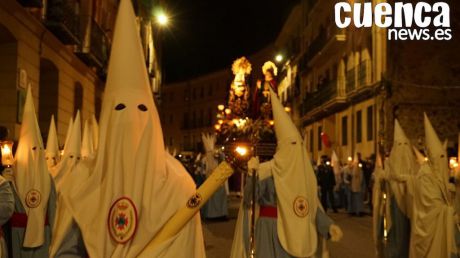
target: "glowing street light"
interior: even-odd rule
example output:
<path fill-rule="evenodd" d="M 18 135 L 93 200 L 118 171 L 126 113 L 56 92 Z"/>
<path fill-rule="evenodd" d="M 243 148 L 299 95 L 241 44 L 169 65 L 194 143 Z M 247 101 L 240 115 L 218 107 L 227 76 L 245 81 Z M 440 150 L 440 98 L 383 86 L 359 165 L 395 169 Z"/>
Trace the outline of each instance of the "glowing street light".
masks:
<path fill-rule="evenodd" d="M 156 19 L 158 23 L 162 26 L 164 26 L 168 24 L 169 22 L 169 18 L 165 13 L 161 12 L 157 14 Z"/>
<path fill-rule="evenodd" d="M 279 55 L 276 55 L 275 60 L 276 62 L 280 62 L 283 61 L 283 56 L 281 54 L 277 54 Z"/>

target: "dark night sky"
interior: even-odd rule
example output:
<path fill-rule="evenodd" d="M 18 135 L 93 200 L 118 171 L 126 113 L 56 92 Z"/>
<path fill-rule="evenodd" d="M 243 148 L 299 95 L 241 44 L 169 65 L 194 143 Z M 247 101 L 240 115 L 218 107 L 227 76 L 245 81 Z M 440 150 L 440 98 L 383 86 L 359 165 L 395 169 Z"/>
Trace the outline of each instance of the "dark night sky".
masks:
<path fill-rule="evenodd" d="M 171 25 L 166 29 L 162 30 L 163 58 L 162 64 L 164 69 L 166 82 L 178 81 L 192 78 L 196 76 L 231 66 L 233 60 L 240 56 L 253 54 L 275 40 L 292 7 L 296 4 L 298 0 L 237 0 L 230 1 L 220 0 L 167 0 L 166 5 L 167 10 L 171 17 Z"/>

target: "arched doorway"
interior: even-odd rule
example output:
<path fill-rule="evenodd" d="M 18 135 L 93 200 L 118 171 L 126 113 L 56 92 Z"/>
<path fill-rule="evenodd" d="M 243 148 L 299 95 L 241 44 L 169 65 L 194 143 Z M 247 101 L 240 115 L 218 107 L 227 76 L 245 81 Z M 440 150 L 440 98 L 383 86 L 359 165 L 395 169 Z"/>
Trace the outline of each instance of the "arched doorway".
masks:
<path fill-rule="evenodd" d="M 13 34 L 4 26 L 0 25 L 0 100 L 0 126 L 5 126 L 8 130 L 8 139 L 17 139 L 18 137 L 15 131 L 15 124 L 21 119 L 19 114 L 22 110 L 22 104 L 19 108 L 17 85 L 17 61 L 18 57 L 17 48 L 17 41 Z"/>
<path fill-rule="evenodd" d="M 40 58 L 40 68 L 39 91 L 39 124 L 43 139 L 46 139 L 48 134 L 51 115 L 54 115 L 56 123 L 59 121 L 58 116 L 58 109 L 59 87 L 59 72 L 57 68 L 53 62 L 44 58 Z"/>

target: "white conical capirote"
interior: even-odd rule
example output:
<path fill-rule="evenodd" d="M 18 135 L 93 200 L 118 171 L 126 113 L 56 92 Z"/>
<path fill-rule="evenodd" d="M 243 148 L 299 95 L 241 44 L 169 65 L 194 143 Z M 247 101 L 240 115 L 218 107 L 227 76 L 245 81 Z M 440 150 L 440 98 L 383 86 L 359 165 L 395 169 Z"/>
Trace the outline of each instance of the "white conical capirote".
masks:
<path fill-rule="evenodd" d="M 191 226 L 196 226 L 196 230 L 201 230 L 201 226 L 196 224 L 196 220 L 191 221 L 166 246 L 162 246 L 166 251 L 155 254 L 153 252 L 141 255 L 142 251 L 164 225 L 187 201 L 196 189 L 192 180 L 180 163 L 165 153 L 162 131 L 157 109 L 153 100 L 135 16 L 131 1 L 121 0 L 115 25 L 107 78 L 99 124 L 100 131 L 96 157 L 87 177 L 72 191 L 63 190 L 63 198 L 82 233 L 84 242 L 89 243 L 86 247 L 89 257 L 186 257 L 185 251 L 191 254 L 200 246 L 202 239 L 198 234 L 187 238 L 186 234 L 195 232 Z M 132 225 L 136 225 L 135 230 L 126 235 L 116 229 L 116 221 L 109 218 L 118 208 L 122 201 L 130 211 L 128 215 Z M 85 162 L 79 162 L 71 176 L 78 178 L 80 172 L 85 172 Z"/>
<path fill-rule="evenodd" d="M 409 140 L 406 135 L 401 126 L 398 120 L 396 119 L 395 118 L 394 131 L 394 142 L 409 142 Z"/>
<path fill-rule="evenodd" d="M 55 157 L 59 157 L 60 151 L 59 152 L 59 147 L 57 133 L 55 124 L 54 115 L 52 115 L 49 129 L 47 142 L 46 149 L 46 156 L 49 158 Z"/>
<path fill-rule="evenodd" d="M 318 241 L 315 223 L 316 219 L 316 212 L 318 208 L 317 195 L 317 183 L 315 174 L 306 151 L 303 145 L 301 135 L 291 119 L 284 109 L 275 93 L 270 88 L 270 95 L 273 114 L 275 131 L 277 139 L 277 149 L 272 162 L 272 172 L 274 179 L 277 198 L 278 217 L 277 222 L 278 238 L 284 250 L 294 257 L 309 257 L 314 255 Z M 304 208 L 300 203 L 308 204 L 308 213 Z"/>
<path fill-rule="evenodd" d="M 51 183 L 49 174 L 47 167 L 43 145 L 35 111 L 31 88 L 29 85 L 24 108 L 23 119 L 20 132 L 18 147 L 16 151 L 14 176 L 16 189 L 19 198 L 28 216 L 27 225 L 24 236 L 23 247 L 31 248 L 43 245 L 45 238 L 44 222 L 47 210 L 47 205 L 51 189 Z"/>
<path fill-rule="evenodd" d="M 91 129 L 92 129 L 88 122 L 88 120 L 85 120 L 84 126 L 83 137 L 81 148 L 81 156 L 84 158 L 90 157 L 93 153 L 94 151 L 94 147 L 92 139 L 92 135 Z"/>
<path fill-rule="evenodd" d="M 74 122 L 73 123 L 73 127 L 71 131 L 71 134 L 69 138 L 68 146 L 65 147 L 65 150 L 64 155 L 71 155 L 75 156 L 80 157 L 81 149 L 81 126 L 80 111 L 77 111 Z"/>
<path fill-rule="evenodd" d="M 276 136 L 278 142 L 288 139 L 293 139 L 301 141 L 302 138 L 297 128 L 289 115 L 285 110 L 278 97 L 270 87 L 271 104 L 273 112 L 274 124 Z"/>
<path fill-rule="evenodd" d="M 63 148 L 63 153 L 65 153 L 66 146 L 68 145 L 70 137 L 72 132 L 73 126 L 73 117 L 70 117 L 67 130 L 66 135 L 66 137 Z"/>
<path fill-rule="evenodd" d="M 125 1 L 121 1 L 116 21 L 115 29 L 108 70 L 106 87 L 104 91 L 104 105 L 110 104 L 106 100 L 116 95 L 128 93 L 129 94 L 147 94 L 152 97 L 149 79 L 146 67 L 141 43 L 137 29 L 137 25 L 132 6 Z"/>
<path fill-rule="evenodd" d="M 403 174 L 408 175 L 414 175 L 418 168 L 415 157 L 412 150 L 409 140 L 406 136 L 397 119 L 395 119 L 394 126 L 394 140 L 388 163 L 390 167 L 389 172 L 394 175 L 399 175 Z M 390 185 L 393 192 L 398 206 L 402 212 L 408 216 L 412 213 L 412 204 L 409 200 L 406 195 L 406 185 L 395 181 L 390 181 Z"/>
<path fill-rule="evenodd" d="M 425 145 L 427 150 L 427 154 L 430 164 L 436 175 L 438 177 L 444 181 L 447 185 L 449 175 L 448 172 L 447 153 L 443 143 L 441 142 L 434 129 L 429 119 L 425 113 L 424 114 L 425 141 Z"/>
<path fill-rule="evenodd" d="M 98 123 L 94 114 L 93 113 L 91 120 L 91 130 L 92 134 L 93 150 L 96 151 L 98 147 L 99 135 L 99 127 Z"/>
<path fill-rule="evenodd" d="M 413 145 L 413 150 L 417 160 L 418 164 L 421 165 L 425 163 L 426 161 L 425 156 L 414 146 Z"/>
<path fill-rule="evenodd" d="M 398 120 L 395 118 L 394 127 L 394 138 L 393 147 L 389 159 L 393 169 L 389 171 L 392 173 L 413 174 L 417 171 L 415 171 L 416 160 L 411 147 L 410 142 L 403 130 Z"/>

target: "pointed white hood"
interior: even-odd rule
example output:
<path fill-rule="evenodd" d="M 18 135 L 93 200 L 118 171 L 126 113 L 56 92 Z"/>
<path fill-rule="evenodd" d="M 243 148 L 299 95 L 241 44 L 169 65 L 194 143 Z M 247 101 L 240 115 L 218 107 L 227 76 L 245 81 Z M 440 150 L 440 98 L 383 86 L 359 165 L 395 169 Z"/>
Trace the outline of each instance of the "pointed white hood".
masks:
<path fill-rule="evenodd" d="M 413 154 L 409 139 L 406 136 L 397 119 L 395 119 L 394 132 L 394 140 L 392 149 L 390 154 L 389 161 L 389 170 L 390 174 L 401 175 L 415 175 L 416 171 L 418 168 L 414 154 Z M 398 206 L 405 215 L 407 216 L 411 214 L 411 207 L 412 203 L 408 203 L 405 189 L 406 187 L 404 184 L 393 181 L 392 180 L 391 185 Z"/>
<path fill-rule="evenodd" d="M 94 151 L 96 151 L 98 147 L 99 135 L 99 126 L 95 116 L 94 117 L 94 113 L 92 116 L 91 123 L 91 129 L 92 137 L 93 147 Z"/>
<path fill-rule="evenodd" d="M 29 86 L 27 92 L 18 146 L 15 157 L 15 167 L 14 174 L 16 190 L 19 197 L 28 217 L 27 226 L 25 233 L 23 246 L 30 248 L 43 246 L 45 234 L 44 227 L 48 201 L 51 189 L 51 181 L 47 167 L 43 145 L 34 107 L 31 89 Z"/>
<path fill-rule="evenodd" d="M 137 257 L 164 224 L 177 210 L 185 205 L 188 199 L 195 191 L 194 182 L 182 166 L 165 151 L 161 126 L 157 109 L 154 103 L 133 8 L 130 0 L 121 0 L 115 26 L 114 35 L 100 120 L 98 147 L 95 162 L 88 177 L 73 191 L 63 191 L 64 200 L 76 222 L 80 227 L 89 257 Z M 203 257 L 204 249 L 198 215 L 165 245 L 161 246 L 162 250 L 154 250 L 161 253 L 149 253 L 147 257 Z M 85 163 L 81 162 L 72 175 L 78 176 Z"/>
<path fill-rule="evenodd" d="M 413 150 L 418 164 L 421 165 L 425 163 L 426 162 L 426 158 L 425 157 L 415 146 L 413 146 Z"/>
<path fill-rule="evenodd" d="M 86 120 L 84 126 L 83 138 L 81 148 L 81 155 L 82 159 L 85 159 L 92 158 L 92 157 L 94 153 L 94 147 L 91 129 L 92 129 L 88 122 L 88 120 Z"/>
<path fill-rule="evenodd" d="M 81 155 L 81 131 L 80 112 L 78 111 L 73 124 L 65 151 L 62 157 L 60 162 L 54 167 L 50 169 L 50 171 L 54 179 L 56 186 L 57 191 L 61 191 L 62 183 L 67 176 L 80 159 Z"/>
<path fill-rule="evenodd" d="M 66 137 L 63 148 L 63 154 L 64 154 L 67 147 L 66 146 L 68 145 L 70 137 L 72 132 L 73 126 L 73 119 L 74 118 L 70 117 L 67 131 L 66 136 Z"/>
<path fill-rule="evenodd" d="M 447 152 L 445 147 L 443 143 L 439 139 L 433 127 L 426 114 L 424 114 L 425 139 L 425 143 L 427 150 L 427 154 L 430 166 L 432 170 L 435 174 L 438 179 L 440 180 L 447 186 L 449 178 L 449 173 Z"/>
<path fill-rule="evenodd" d="M 290 254 L 297 257 L 310 257 L 315 253 L 317 246 L 316 211 L 318 206 L 317 199 L 317 182 L 313 169 L 302 142 L 302 137 L 289 116 L 285 111 L 276 94 L 270 89 L 275 131 L 277 139 L 277 151 L 274 157 L 274 166 L 272 170 L 275 184 L 278 203 L 278 218 L 277 222 L 278 236 L 281 244 L 286 251 Z"/>
<path fill-rule="evenodd" d="M 47 163 L 49 169 L 54 166 L 59 162 L 60 158 L 60 154 L 58 140 L 56 128 L 55 124 L 54 115 L 52 115 L 49 129 L 47 142 L 45 155 Z"/>

